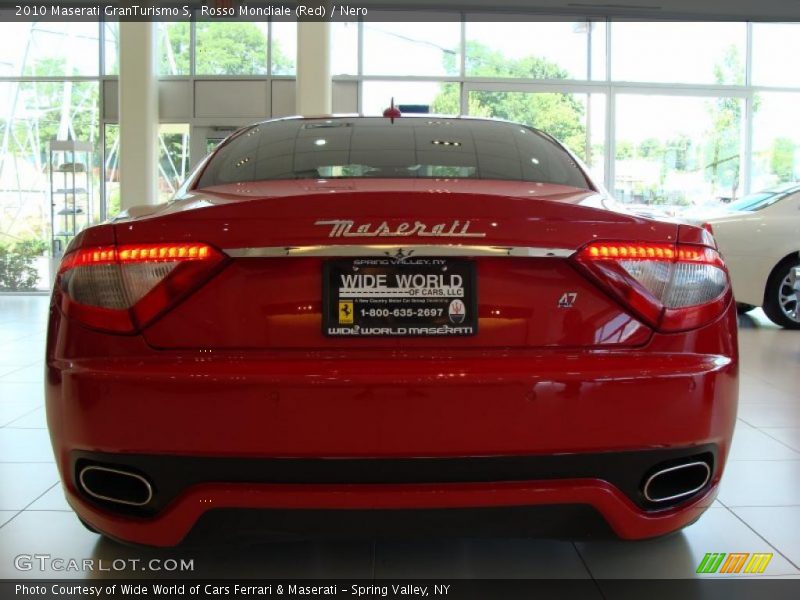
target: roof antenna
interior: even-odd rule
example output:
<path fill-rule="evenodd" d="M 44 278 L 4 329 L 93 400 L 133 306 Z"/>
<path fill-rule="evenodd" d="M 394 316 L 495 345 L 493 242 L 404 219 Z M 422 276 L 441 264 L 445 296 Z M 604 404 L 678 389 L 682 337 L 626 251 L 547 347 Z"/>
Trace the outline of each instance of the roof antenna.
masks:
<path fill-rule="evenodd" d="M 400 118 L 402 115 L 401 111 L 395 106 L 394 97 L 391 98 L 391 103 L 390 107 L 384 110 L 383 117 L 390 118 L 392 123 L 394 123 L 395 118 Z"/>

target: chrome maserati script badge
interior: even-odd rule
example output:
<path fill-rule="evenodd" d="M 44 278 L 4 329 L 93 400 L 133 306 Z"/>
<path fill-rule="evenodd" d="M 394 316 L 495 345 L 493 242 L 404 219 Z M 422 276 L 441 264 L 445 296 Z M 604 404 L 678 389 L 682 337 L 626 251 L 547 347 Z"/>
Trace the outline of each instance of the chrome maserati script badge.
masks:
<path fill-rule="evenodd" d="M 406 237 L 415 235 L 422 237 L 473 237 L 480 238 L 485 237 L 487 233 L 469 232 L 470 221 L 463 221 L 455 220 L 449 223 L 441 223 L 430 225 L 418 221 L 412 222 L 403 222 L 393 227 L 389 225 L 386 221 L 376 224 L 370 222 L 358 224 L 353 220 L 323 220 L 314 222 L 316 226 L 330 226 L 329 237 Z"/>

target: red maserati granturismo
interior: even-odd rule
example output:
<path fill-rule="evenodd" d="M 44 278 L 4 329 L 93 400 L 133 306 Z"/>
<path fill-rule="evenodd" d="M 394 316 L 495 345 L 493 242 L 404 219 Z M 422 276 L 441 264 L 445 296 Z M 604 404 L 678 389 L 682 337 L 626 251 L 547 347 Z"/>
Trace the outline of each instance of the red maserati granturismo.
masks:
<path fill-rule="evenodd" d="M 541 131 L 510 122 L 425 116 L 392 118 L 340 117 L 265 121 L 236 132 L 202 162 L 170 203 L 135 210 L 82 232 L 70 245 L 59 267 L 50 309 L 46 364 L 47 418 L 67 499 L 85 525 L 114 539 L 164 547 L 206 535 L 301 536 L 312 535 L 438 533 L 576 536 L 611 534 L 630 540 L 664 535 L 692 523 L 713 502 L 730 447 L 738 392 L 736 313 L 726 268 L 710 234 L 701 228 L 638 218 L 619 209 L 564 147 Z"/>

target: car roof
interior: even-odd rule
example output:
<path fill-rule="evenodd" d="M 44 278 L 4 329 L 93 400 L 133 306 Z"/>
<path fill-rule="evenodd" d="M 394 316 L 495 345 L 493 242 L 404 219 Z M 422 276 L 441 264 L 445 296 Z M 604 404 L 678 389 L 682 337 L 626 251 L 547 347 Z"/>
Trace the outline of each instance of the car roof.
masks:
<path fill-rule="evenodd" d="M 257 122 L 243 128 L 247 129 L 257 125 L 277 122 L 294 121 L 354 120 L 363 120 L 386 121 L 388 126 L 404 120 L 426 120 L 466 122 L 494 123 L 509 126 L 523 127 L 551 140 L 558 143 L 558 140 L 546 132 L 531 125 L 510 120 L 497 118 L 465 115 L 450 115 L 435 113 L 410 113 L 394 118 L 379 115 L 341 114 L 310 116 L 289 116 L 266 119 Z"/>

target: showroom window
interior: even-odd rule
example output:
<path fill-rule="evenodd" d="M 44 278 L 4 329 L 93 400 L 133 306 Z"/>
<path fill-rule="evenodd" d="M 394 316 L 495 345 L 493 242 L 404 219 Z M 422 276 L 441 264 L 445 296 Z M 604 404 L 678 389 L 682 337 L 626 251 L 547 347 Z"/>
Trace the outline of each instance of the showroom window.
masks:
<path fill-rule="evenodd" d="M 271 26 L 272 40 L 271 59 L 272 75 L 295 75 L 296 71 L 297 35 L 297 23 L 285 21 L 272 21 Z"/>
<path fill-rule="evenodd" d="M 611 78 L 616 81 L 633 81 L 690 84 L 743 84 L 745 75 L 746 23 L 703 23 L 669 22 L 664 23 L 612 22 Z"/>
<path fill-rule="evenodd" d="M 524 15 L 510 15 L 498 23 L 479 13 L 447 14 L 440 22 L 412 23 L 400 13 L 386 13 L 386 21 L 333 22 L 331 61 L 335 92 L 349 111 L 380 115 L 392 100 L 410 110 L 504 118 L 524 122 L 559 137 L 622 201 L 648 205 L 655 212 L 674 212 L 688 205 L 725 203 L 753 191 L 800 178 L 800 120 L 794 117 L 800 94 L 800 74 L 786 62 L 800 50 L 800 24 L 745 23 L 660 23 L 577 20 L 527 22 Z M 0 207 L 3 215 L 0 244 L 29 235 L 46 244 L 49 239 L 48 183 L 45 166 L 47 141 L 54 128 L 95 144 L 94 164 L 90 172 L 96 198 L 105 198 L 110 216 L 119 207 L 115 109 L 107 103 L 117 97 L 119 23 L 107 22 L 101 26 L 95 23 L 1 23 L 0 33 L 7 42 L 0 47 Z M 296 74 L 297 24 L 291 21 L 158 23 L 156 29 L 158 72 L 165 80 L 161 89 L 176 100 L 160 118 L 178 123 L 160 125 L 159 194 L 167 198 L 196 157 L 187 155 L 192 127 L 237 126 L 256 119 L 252 109 L 238 123 L 197 121 L 191 107 L 205 106 L 196 94 L 195 78 L 264 80 L 264 117 L 293 111 L 292 79 Z M 194 150 L 200 156 L 207 148 L 198 132 Z M 61 54 L 64 43 L 79 51 Z"/>
<path fill-rule="evenodd" d="M 800 87 L 800 72 L 796 67 L 795 59 L 800 53 L 800 24 L 772 23 L 754 23 L 752 27 L 752 49 L 753 83 L 760 86 L 793 87 Z"/>
<path fill-rule="evenodd" d="M 586 21 L 566 22 L 528 22 L 521 16 L 508 15 L 508 22 L 480 21 L 481 15 L 466 15 L 465 74 L 472 77 L 500 77 L 534 79 L 568 79 L 583 80 L 589 77 L 588 45 L 590 24 Z"/>
<path fill-rule="evenodd" d="M 3 42 L 0 48 L 0 76 L 51 77 L 95 77 L 99 75 L 99 40 L 97 23 L 36 22 L 18 23 L 5 22 L 0 24 L 0 32 Z M 66 46 L 75 51 L 62 52 Z"/>
<path fill-rule="evenodd" d="M 372 21 L 363 23 L 363 71 L 365 75 L 418 76 L 456 76 L 460 74 L 461 52 L 461 27 L 456 14 L 451 19 L 434 22 Z M 402 19 L 402 13 L 384 13 L 387 19 Z"/>
<path fill-rule="evenodd" d="M 197 22 L 196 30 L 195 72 L 200 75 L 262 75 L 268 72 L 267 46 L 268 42 L 268 24 L 264 22 L 221 21 L 219 22 Z"/>
<path fill-rule="evenodd" d="M 460 86 L 456 83 L 445 83 L 433 81 L 388 81 L 370 80 L 363 83 L 362 113 L 366 115 L 381 115 L 393 98 L 396 105 L 400 106 L 407 110 L 415 110 L 426 112 L 453 114 L 459 112 L 460 98 Z"/>
<path fill-rule="evenodd" d="M 119 22 L 104 22 L 104 36 L 103 71 L 105 75 L 119 75 Z"/>
<path fill-rule="evenodd" d="M 654 95 L 620 94 L 616 100 L 615 196 L 621 201 L 634 204 L 665 205 L 676 207 L 728 202 L 742 195 L 741 159 L 743 140 L 742 132 L 743 100 L 733 97 L 693 97 Z"/>
<path fill-rule="evenodd" d="M 752 162 L 751 191 L 758 191 L 783 183 L 792 182 L 800 180 L 800 114 L 797 109 L 800 104 L 800 93 L 759 92 L 755 104 L 756 108 L 753 121 Z"/>
<path fill-rule="evenodd" d="M 270 25 L 266 22 L 224 21 L 200 21 L 195 23 L 195 50 L 194 54 L 195 74 L 205 76 L 247 76 L 268 74 L 268 48 Z M 156 25 L 158 74 L 162 76 L 175 77 L 190 75 L 193 55 L 191 48 L 191 23 L 177 22 L 167 22 Z M 295 75 L 296 38 L 296 22 L 272 22 L 272 75 Z M 106 22 L 104 28 L 104 74 L 109 75 L 118 75 L 119 27 L 117 22 Z M 342 73 L 355 73 L 357 61 L 357 36 L 336 34 L 343 24 L 339 23 L 334 26 L 335 39 L 345 47 L 334 52 L 334 64 L 338 64 L 335 57 L 340 56 L 339 63 L 347 64 Z M 353 57 L 348 56 L 348 44 Z"/>
<path fill-rule="evenodd" d="M 190 146 L 190 125 L 186 123 L 161 123 L 158 130 L 158 197 L 161 202 L 169 200 L 189 173 L 191 167 L 189 158 Z M 109 122 L 105 127 L 105 159 L 104 164 L 105 178 L 105 199 L 107 210 L 107 217 L 112 217 L 119 213 L 121 208 L 119 182 L 120 163 L 119 158 L 119 124 Z"/>
<path fill-rule="evenodd" d="M 606 79 L 608 74 L 607 70 L 608 66 L 607 55 L 607 40 L 608 32 L 611 26 L 609 23 L 602 21 L 589 21 L 587 25 L 589 38 L 589 70 L 591 79 L 601 81 Z"/>
<path fill-rule="evenodd" d="M 121 206 L 121 202 L 119 184 L 120 180 L 119 167 L 119 126 L 115 123 L 107 123 L 104 128 L 105 133 L 104 138 L 104 165 L 105 187 L 104 185 L 106 213 L 107 218 L 111 218 L 115 216 L 120 212 Z"/>
<path fill-rule="evenodd" d="M 190 143 L 190 125 L 185 123 L 177 124 L 160 124 L 159 129 L 159 147 L 158 184 L 159 200 L 168 201 L 175 193 L 189 173 L 190 165 L 189 159 Z"/>
<path fill-rule="evenodd" d="M 49 272 L 47 256 L 50 251 L 51 191 L 49 176 L 49 150 L 51 140 L 75 139 L 92 144 L 98 150 L 100 116 L 99 109 L 99 27 L 97 23 L 63 23 L 51 22 L 17 23 L 0 23 L 0 36 L 3 40 L 0 50 L 0 256 L 12 255 L 20 259 L 15 263 L 0 261 L 0 291 L 26 291 L 49 288 Z M 99 190 L 100 154 L 95 150 L 90 164 L 84 166 L 82 189 Z M 81 196 L 83 214 L 90 213 L 93 223 L 100 218 L 100 195 L 86 193 Z M 18 277 L 11 272 L 14 264 L 23 265 L 37 274 L 32 277 Z M 73 48 L 74 52 L 63 53 L 63 47 Z"/>
<path fill-rule="evenodd" d="M 190 34 L 190 23 L 182 22 L 171 22 L 167 23 L 158 23 L 156 31 L 157 39 L 157 71 L 159 75 L 168 76 L 189 75 L 191 67 Z"/>
<path fill-rule="evenodd" d="M 358 75 L 358 56 L 359 22 L 333 22 L 331 32 L 331 72 L 333 76 L 344 75 Z"/>

